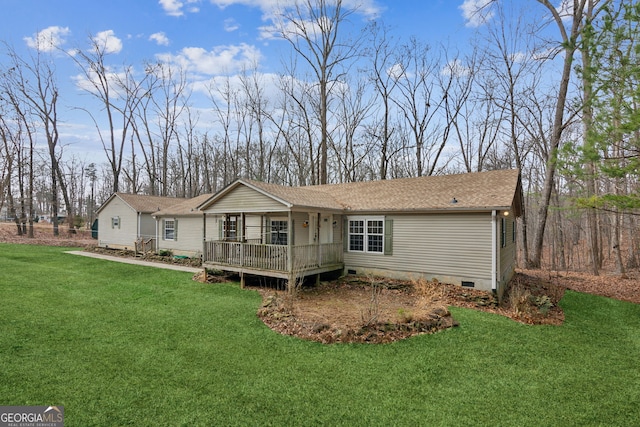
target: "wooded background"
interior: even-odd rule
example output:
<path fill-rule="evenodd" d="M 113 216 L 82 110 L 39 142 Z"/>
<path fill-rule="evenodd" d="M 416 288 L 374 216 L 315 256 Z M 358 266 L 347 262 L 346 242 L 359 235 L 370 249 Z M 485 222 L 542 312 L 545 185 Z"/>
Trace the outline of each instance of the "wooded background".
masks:
<path fill-rule="evenodd" d="M 0 80 L 0 211 L 16 222 L 17 232 L 32 236 L 32 219 L 46 215 L 57 234 L 60 214 L 72 225 L 82 226 L 93 221 L 96 207 L 114 191 L 188 198 L 217 191 L 240 177 L 288 185 L 308 185 L 517 168 L 521 169 L 526 203 L 525 214 L 518 221 L 519 263 L 521 267 L 584 270 L 597 274 L 604 266 L 622 273 L 638 266 L 639 235 L 640 65 L 640 4 L 631 0 L 565 0 L 559 8 L 548 0 L 479 2 L 476 19 L 487 19 L 466 46 L 430 45 L 417 35 L 403 41 L 379 20 L 358 27 L 351 18 L 355 11 L 338 0 L 299 0 L 295 7 L 282 11 L 280 36 L 287 42 L 278 78 L 261 73 L 258 65 L 237 75 L 213 78 L 205 89 L 215 120 L 202 124 L 187 71 L 171 63 L 117 64 L 99 38 L 89 36 L 89 47 L 61 55 L 37 49 L 29 56 L 19 56 L 11 46 L 3 42 Z M 84 80 L 77 85 L 93 102 L 71 108 L 84 111 L 96 125 L 105 159 L 86 159 L 74 154 L 60 139 L 60 125 L 64 118 L 55 61 L 73 61 Z"/>

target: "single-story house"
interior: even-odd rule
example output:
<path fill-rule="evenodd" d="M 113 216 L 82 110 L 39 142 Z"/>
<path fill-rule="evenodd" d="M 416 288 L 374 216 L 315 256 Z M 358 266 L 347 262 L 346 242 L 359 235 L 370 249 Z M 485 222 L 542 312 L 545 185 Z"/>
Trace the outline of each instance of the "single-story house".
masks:
<path fill-rule="evenodd" d="M 151 214 L 186 200 L 181 198 L 142 195 L 122 193 L 118 192 L 111 195 L 100 207 L 97 211 L 98 219 L 98 246 L 107 248 L 131 250 L 155 250 L 156 228 L 156 222 Z"/>
<path fill-rule="evenodd" d="M 205 224 L 202 213 L 197 207 L 207 200 L 212 197 L 212 194 L 204 194 L 193 198 L 185 200 L 179 203 L 151 214 L 156 221 L 156 230 L 155 237 L 157 244 L 156 250 L 161 251 L 165 250 L 170 251 L 175 255 L 182 255 L 191 257 L 195 257 L 202 253 L 203 246 L 202 244 L 203 236 L 214 233 L 214 223 L 208 222 L 209 230 L 204 229 Z"/>
<path fill-rule="evenodd" d="M 340 269 L 348 274 L 371 275 L 402 279 L 437 279 L 442 282 L 495 291 L 501 294 L 514 272 L 516 247 L 516 218 L 520 216 L 523 208 L 521 180 L 519 170 L 500 170 L 486 172 L 301 187 L 291 187 L 239 179 L 201 204 L 198 208 L 204 213 L 203 264 L 206 268 L 238 272 L 242 276 L 248 274 L 283 278 L 292 283 L 302 277 Z"/>

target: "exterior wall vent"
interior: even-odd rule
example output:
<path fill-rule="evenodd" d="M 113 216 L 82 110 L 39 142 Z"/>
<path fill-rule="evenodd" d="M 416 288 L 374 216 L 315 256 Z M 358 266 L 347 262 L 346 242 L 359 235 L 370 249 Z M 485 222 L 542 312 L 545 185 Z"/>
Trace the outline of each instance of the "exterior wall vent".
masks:
<path fill-rule="evenodd" d="M 353 275 L 357 274 L 356 270 L 350 269 L 348 269 L 347 272 L 349 274 L 353 274 Z"/>
<path fill-rule="evenodd" d="M 475 287 L 475 282 L 467 281 L 461 281 L 461 285 L 464 287 L 468 287 L 473 288 Z"/>

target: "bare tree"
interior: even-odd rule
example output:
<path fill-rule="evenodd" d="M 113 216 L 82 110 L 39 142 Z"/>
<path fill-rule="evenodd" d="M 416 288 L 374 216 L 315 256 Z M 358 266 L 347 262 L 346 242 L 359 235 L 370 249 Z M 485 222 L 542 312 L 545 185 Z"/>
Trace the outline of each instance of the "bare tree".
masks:
<path fill-rule="evenodd" d="M 86 50 L 76 49 L 71 56 L 82 72 L 82 79 L 78 79 L 79 86 L 98 101 L 106 118 L 107 128 L 107 135 L 103 134 L 99 118 L 89 108 L 82 108 L 92 119 L 100 138 L 112 175 L 112 191 L 117 193 L 120 189 L 120 177 L 123 166 L 125 145 L 128 139 L 128 135 L 134 119 L 134 112 L 144 96 L 139 92 L 144 92 L 143 84 L 147 74 L 140 81 L 136 81 L 133 67 L 125 65 L 119 73 L 106 62 L 112 52 L 107 42 L 99 38 L 89 36 L 90 47 Z"/>
<path fill-rule="evenodd" d="M 343 39 L 341 29 L 348 19 L 357 10 L 344 8 L 343 0 L 297 0 L 292 10 L 284 11 L 281 16 L 283 21 L 278 28 L 281 37 L 288 41 L 294 50 L 310 67 L 318 85 L 319 104 L 318 117 L 320 128 L 320 144 L 319 153 L 318 180 L 320 184 L 326 184 L 328 175 L 327 167 L 328 145 L 329 138 L 328 131 L 329 122 L 328 115 L 331 94 L 336 84 L 348 67 L 350 61 L 359 55 L 360 38 L 349 40 Z"/>
<path fill-rule="evenodd" d="M 393 72 L 396 46 L 386 27 L 375 22 L 370 25 L 371 41 L 371 61 L 370 78 L 375 87 L 377 98 L 382 104 L 379 118 L 375 119 L 373 125 L 369 126 L 369 134 L 372 139 L 379 141 L 380 152 L 379 167 L 379 175 L 382 180 L 386 179 L 391 153 L 391 141 L 394 131 L 392 124 L 393 104 L 392 95 L 398 83 L 398 79 Z"/>
<path fill-rule="evenodd" d="M 65 180 L 60 166 L 61 148 L 59 144 L 58 119 L 57 111 L 59 98 L 59 91 L 55 75 L 53 60 L 45 57 L 38 47 L 35 54 L 27 60 L 20 57 L 13 49 L 9 49 L 8 54 L 12 64 L 11 69 L 5 75 L 9 85 L 14 86 L 16 95 L 22 99 L 16 100 L 14 104 L 24 103 L 38 119 L 46 138 L 50 163 L 51 193 L 51 211 L 54 235 L 59 235 L 58 218 L 59 213 L 58 192 L 62 192 L 67 210 L 67 216 L 70 226 L 73 222 L 74 208 L 71 203 Z"/>

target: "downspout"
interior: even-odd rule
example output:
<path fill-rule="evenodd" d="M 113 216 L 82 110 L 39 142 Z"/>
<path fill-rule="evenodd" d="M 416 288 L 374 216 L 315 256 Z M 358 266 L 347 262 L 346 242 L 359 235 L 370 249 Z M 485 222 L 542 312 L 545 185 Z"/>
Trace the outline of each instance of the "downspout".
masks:
<path fill-rule="evenodd" d="M 497 291 L 497 214 L 496 210 L 492 210 L 492 218 L 491 222 L 492 226 L 492 257 L 491 280 L 491 286 L 493 291 Z"/>

